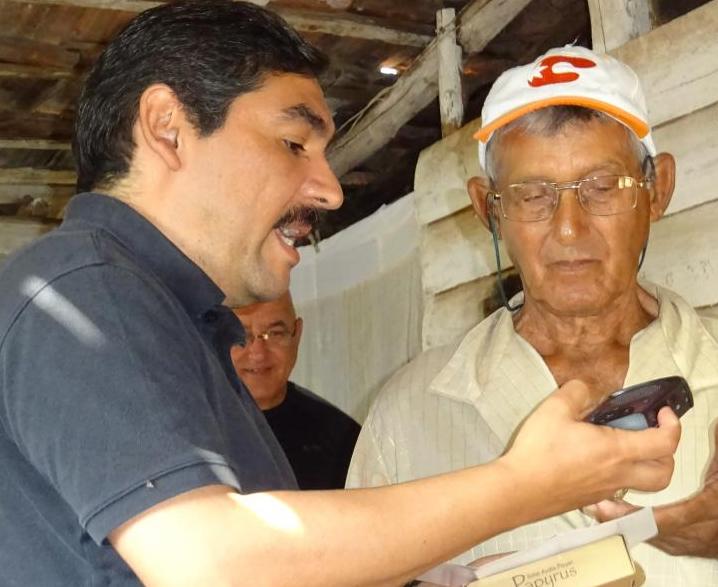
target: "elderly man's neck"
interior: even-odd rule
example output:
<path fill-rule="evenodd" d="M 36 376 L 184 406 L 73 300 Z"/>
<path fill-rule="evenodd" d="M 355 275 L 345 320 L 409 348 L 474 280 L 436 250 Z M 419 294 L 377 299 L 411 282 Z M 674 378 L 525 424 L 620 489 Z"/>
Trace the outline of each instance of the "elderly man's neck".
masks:
<path fill-rule="evenodd" d="M 514 319 L 515 330 L 540 353 L 559 385 L 570 379 L 579 378 L 594 386 L 602 396 L 622 387 L 628 368 L 629 351 L 631 340 L 635 334 L 649 325 L 658 316 L 658 302 L 637 284 L 633 288 L 595 313 L 584 315 L 573 315 L 563 312 L 558 312 L 539 301 L 533 300 L 527 294 L 524 306 Z"/>

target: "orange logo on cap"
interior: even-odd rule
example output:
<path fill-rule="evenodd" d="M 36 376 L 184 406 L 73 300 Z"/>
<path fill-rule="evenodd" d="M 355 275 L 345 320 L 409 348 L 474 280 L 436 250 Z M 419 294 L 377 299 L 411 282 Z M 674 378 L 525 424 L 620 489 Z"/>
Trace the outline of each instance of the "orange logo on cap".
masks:
<path fill-rule="evenodd" d="M 556 55 L 545 58 L 541 60 L 528 83 L 532 87 L 538 87 L 551 84 L 572 82 L 580 78 L 577 72 L 556 72 L 552 69 L 556 64 L 565 63 L 577 68 L 588 68 L 595 67 L 597 64 L 589 59 L 577 57 Z"/>

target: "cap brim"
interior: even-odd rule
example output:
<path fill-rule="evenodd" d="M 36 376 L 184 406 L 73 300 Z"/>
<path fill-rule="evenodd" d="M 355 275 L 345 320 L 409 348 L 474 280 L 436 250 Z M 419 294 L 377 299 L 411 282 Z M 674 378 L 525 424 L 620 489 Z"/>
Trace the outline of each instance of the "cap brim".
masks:
<path fill-rule="evenodd" d="M 474 134 L 474 138 L 484 143 L 488 141 L 494 131 L 528 113 L 545 107 L 559 105 L 572 105 L 581 106 L 603 112 L 616 119 L 633 130 L 641 140 L 651 131 L 646 122 L 613 104 L 580 96 L 555 96 L 550 98 L 536 101 L 525 105 L 508 112 L 495 120 L 488 125 L 481 128 Z"/>

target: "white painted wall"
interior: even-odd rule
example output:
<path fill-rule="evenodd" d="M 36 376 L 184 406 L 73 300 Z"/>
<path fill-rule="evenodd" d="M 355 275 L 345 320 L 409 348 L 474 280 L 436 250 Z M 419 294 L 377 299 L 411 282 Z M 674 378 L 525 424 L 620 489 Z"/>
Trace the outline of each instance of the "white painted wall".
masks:
<path fill-rule="evenodd" d="M 413 195 L 409 195 L 321 243 L 319 253 L 308 246 L 301 250 L 302 260 L 292 273 L 291 289 L 298 312 L 304 319 L 304 329 L 298 361 L 292 376 L 294 381 L 311 389 L 362 422 L 374 396 L 389 376 L 421 350 L 420 334 L 422 311 L 422 299 L 418 250 L 419 234 Z"/>

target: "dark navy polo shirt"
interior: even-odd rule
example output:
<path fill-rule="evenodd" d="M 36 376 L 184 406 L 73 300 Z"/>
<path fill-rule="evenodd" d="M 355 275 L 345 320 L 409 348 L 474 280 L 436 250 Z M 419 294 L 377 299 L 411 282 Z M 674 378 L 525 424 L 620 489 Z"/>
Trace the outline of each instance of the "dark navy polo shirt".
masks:
<path fill-rule="evenodd" d="M 25 587 L 136 586 L 141 584 L 105 539 L 113 529 L 156 504 L 187 491 L 211 484 L 224 484 L 242 492 L 297 487 L 290 466 L 260 411 L 233 371 L 229 351 L 231 345 L 243 339 L 242 326 L 229 309 L 221 306 L 224 296 L 207 275 L 136 211 L 115 199 L 97 194 L 81 194 L 72 199 L 61 226 L 8 260 L 0 271 L 0 585 Z"/>
<path fill-rule="evenodd" d="M 286 397 L 282 403 L 263 412 L 270 426 L 288 458 L 300 488 L 304 490 L 335 489 L 343 489 L 354 448 L 361 428 L 352 418 L 324 399 L 305 388 L 288 381 Z"/>

